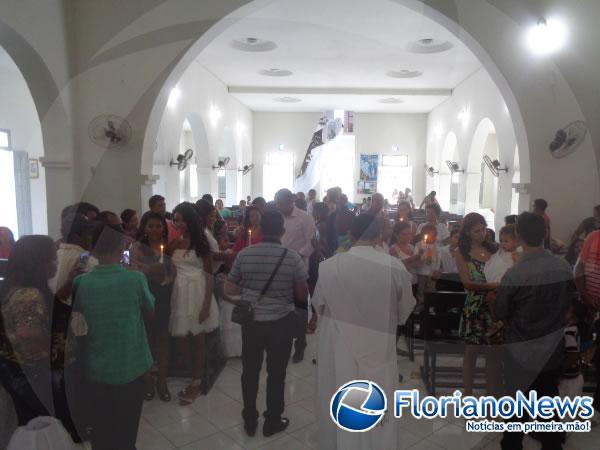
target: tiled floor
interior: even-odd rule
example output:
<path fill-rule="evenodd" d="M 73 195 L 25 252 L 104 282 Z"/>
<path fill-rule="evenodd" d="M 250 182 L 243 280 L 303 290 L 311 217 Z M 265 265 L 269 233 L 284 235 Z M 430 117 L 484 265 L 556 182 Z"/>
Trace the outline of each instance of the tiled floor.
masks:
<path fill-rule="evenodd" d="M 290 420 L 290 427 L 284 432 L 268 438 L 262 437 L 262 423 L 255 437 L 250 438 L 245 434 L 241 417 L 241 361 L 231 360 L 220 376 L 215 386 L 207 396 L 201 397 L 190 407 L 180 407 L 175 400 L 167 404 L 157 399 L 145 403 L 138 438 L 138 450 L 167 450 L 171 449 L 194 450 L 218 450 L 251 449 L 296 450 L 317 449 L 317 426 L 314 410 L 314 397 L 316 388 L 315 367 L 312 363 L 311 339 L 305 361 L 296 365 L 289 363 L 286 385 L 286 415 Z M 409 418 L 402 418 L 400 426 L 403 431 L 401 449 L 422 450 L 453 449 L 499 449 L 500 435 L 469 433 L 465 432 L 464 423 L 454 418 L 429 421 Z M 600 446 L 600 427 L 590 433 L 569 436 L 565 450 L 597 450 Z M 405 358 L 399 357 L 399 366 L 405 380 L 398 387 L 424 389 L 421 380 L 417 377 L 419 362 L 411 363 Z M 266 380 L 266 374 L 263 367 L 259 391 L 259 409 L 264 408 Z M 184 385 L 186 380 L 170 380 L 170 390 L 174 396 Z M 526 437 L 524 445 L 525 450 L 541 448 L 536 441 Z"/>

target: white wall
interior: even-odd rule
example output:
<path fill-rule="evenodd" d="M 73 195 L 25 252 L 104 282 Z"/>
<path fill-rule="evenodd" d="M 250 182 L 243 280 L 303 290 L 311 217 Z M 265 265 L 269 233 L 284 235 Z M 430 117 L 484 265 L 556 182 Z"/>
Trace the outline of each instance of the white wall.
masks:
<path fill-rule="evenodd" d="M 414 194 L 422 197 L 424 189 L 424 170 L 420 170 L 424 165 L 427 122 L 427 116 L 423 114 L 384 114 L 354 113 L 354 132 L 356 144 L 355 159 L 355 170 L 353 186 L 355 191 L 359 175 L 359 157 L 360 153 L 371 154 L 396 154 L 391 150 L 394 144 L 400 148 L 398 154 L 408 154 L 410 163 L 415 169 L 413 174 Z M 294 158 L 295 174 L 299 170 L 312 136 L 322 115 L 322 112 L 308 113 L 254 112 L 254 162 L 257 166 L 254 172 L 253 185 L 253 196 L 262 195 L 263 178 L 262 167 L 266 162 L 266 157 L 269 152 L 276 151 L 281 143 L 287 151 L 293 152 Z M 361 197 L 354 192 L 355 201 L 361 201 Z"/>
<path fill-rule="evenodd" d="M 254 112 L 254 122 L 253 161 L 255 165 L 252 181 L 252 197 L 263 196 L 263 166 L 266 162 L 268 153 L 277 151 L 280 144 L 284 144 L 284 151 L 293 153 L 294 159 L 294 173 L 297 174 L 305 156 L 306 151 L 318 124 L 319 120 L 322 116 L 322 112 L 308 113 Z M 273 199 L 265 199 L 268 201 Z"/>
<path fill-rule="evenodd" d="M 24 79 L 15 66 L 14 70 L 8 67 L 0 67 L 0 129 L 8 129 L 11 134 L 11 144 L 13 150 L 27 152 L 30 158 L 38 159 L 44 155 L 41 127 L 32 97 Z M 48 234 L 46 198 L 45 170 L 39 162 L 39 178 L 30 180 L 33 234 Z"/>
<path fill-rule="evenodd" d="M 424 195 L 425 183 L 425 174 L 424 170 L 427 128 L 427 114 L 382 114 L 354 113 L 354 129 L 356 137 L 355 187 L 359 176 L 359 154 L 377 154 L 381 155 L 394 154 L 392 146 L 397 145 L 399 149 L 398 155 L 408 155 L 410 164 L 413 168 L 413 198 L 418 199 Z M 362 197 L 358 196 L 354 199 L 358 202 L 362 201 Z M 398 185 L 398 189 L 404 188 Z"/>
<path fill-rule="evenodd" d="M 199 197 L 206 193 L 211 193 L 216 200 L 218 194 L 216 173 L 212 168 L 221 156 L 230 157 L 227 174 L 227 205 L 237 204 L 239 200 L 250 194 L 251 179 L 253 173 L 243 176 L 236 170 L 252 162 L 252 147 L 253 119 L 251 111 L 240 103 L 228 93 L 225 85 L 197 63 L 193 63 L 183 75 L 177 84 L 180 95 L 173 107 L 167 106 L 162 117 L 154 154 L 153 175 L 158 175 L 159 179 L 153 187 L 153 193 L 165 196 L 168 208 L 173 208 L 181 200 L 194 201 L 198 199 L 189 197 L 189 189 L 185 189 L 183 199 L 180 195 L 179 184 L 180 174 L 176 167 L 169 167 L 169 162 L 175 159 L 180 150 L 181 138 L 184 120 L 188 120 L 191 127 L 191 140 L 183 147 L 191 146 L 195 153 L 194 158 L 198 165 L 197 171 L 199 191 Z M 189 187 L 189 179 L 184 184 Z M 219 111 L 220 117 L 214 112 Z"/>
<path fill-rule="evenodd" d="M 458 213 L 472 212 L 465 210 L 465 204 L 468 178 L 478 178 L 474 175 L 480 173 L 480 161 L 473 161 L 469 169 L 469 155 L 482 149 L 489 135 L 485 132 L 480 139 L 477 132 L 480 123 L 488 117 L 493 124 L 496 132 L 499 152 L 499 160 L 504 165 L 509 165 L 510 171 L 506 175 L 501 173 L 498 182 L 496 221 L 496 228 L 502 224 L 504 216 L 510 214 L 512 194 L 513 163 L 516 146 L 516 139 L 512 121 L 500 92 L 484 69 L 479 70 L 455 89 L 451 98 L 436 108 L 429 114 L 428 123 L 427 152 L 427 164 L 439 169 L 444 162 L 441 157 L 446 137 L 451 131 L 457 136 L 457 158 L 462 170 L 466 169 L 465 174 L 457 174 L 459 182 Z M 468 112 L 468 121 L 461 121 L 458 114 L 466 108 Z M 521 209 L 527 208 L 528 200 L 526 195 L 521 195 L 522 204 Z M 469 189 L 479 189 L 479 181 L 469 184 Z M 429 189 L 433 187 L 434 180 L 428 177 Z M 468 172 L 473 172 L 472 177 Z M 474 140 L 479 142 L 473 144 Z"/>

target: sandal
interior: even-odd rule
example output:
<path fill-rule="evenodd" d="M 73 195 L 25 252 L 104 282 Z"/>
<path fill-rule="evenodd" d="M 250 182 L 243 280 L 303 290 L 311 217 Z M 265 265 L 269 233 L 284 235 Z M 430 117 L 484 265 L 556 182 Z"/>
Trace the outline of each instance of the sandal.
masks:
<path fill-rule="evenodd" d="M 150 376 L 149 379 L 146 384 L 146 391 L 144 397 L 146 401 L 151 401 L 153 400 L 155 396 L 155 392 L 153 380 Z"/>
<path fill-rule="evenodd" d="M 179 401 L 180 405 L 184 406 L 192 404 L 201 393 L 202 391 L 202 385 L 190 385 L 178 393 Z"/>
<path fill-rule="evenodd" d="M 159 399 L 163 401 L 164 402 L 170 402 L 172 398 L 167 386 L 166 383 L 162 384 L 163 383 L 157 383 L 156 389 L 158 394 Z"/>

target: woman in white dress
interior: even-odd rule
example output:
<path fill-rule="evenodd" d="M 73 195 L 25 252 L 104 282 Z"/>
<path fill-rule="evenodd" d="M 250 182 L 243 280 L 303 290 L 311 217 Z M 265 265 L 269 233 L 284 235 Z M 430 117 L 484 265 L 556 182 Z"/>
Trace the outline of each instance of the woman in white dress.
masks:
<path fill-rule="evenodd" d="M 219 324 L 219 312 L 213 293 L 213 281 L 211 255 L 210 248 L 199 217 L 196 212 L 194 205 L 189 203 L 182 203 L 174 209 L 174 224 L 180 232 L 180 238 L 171 243 L 168 250 L 177 274 L 175 279 L 171 301 L 171 313 L 169 329 L 171 335 L 177 337 L 189 337 L 192 342 L 192 379 L 190 385 L 178 394 L 181 404 L 185 405 L 193 403 L 203 390 L 202 381 L 206 358 L 205 334 L 216 329 Z"/>
<path fill-rule="evenodd" d="M 229 250 L 222 252 L 216 239 L 212 231 L 217 220 L 219 220 L 217 209 L 205 200 L 200 200 L 196 202 L 196 210 L 201 219 L 211 252 L 213 273 L 217 274 L 217 287 L 222 286 L 219 280 L 224 280 L 227 270 L 226 268 L 231 266 L 235 257 L 235 253 Z M 228 358 L 241 356 L 242 343 L 241 334 L 241 326 L 231 321 L 231 317 L 233 306 L 229 299 L 225 297 L 221 289 L 218 289 L 215 294 L 218 299 L 218 303 L 220 314 L 220 333 L 224 356 Z"/>

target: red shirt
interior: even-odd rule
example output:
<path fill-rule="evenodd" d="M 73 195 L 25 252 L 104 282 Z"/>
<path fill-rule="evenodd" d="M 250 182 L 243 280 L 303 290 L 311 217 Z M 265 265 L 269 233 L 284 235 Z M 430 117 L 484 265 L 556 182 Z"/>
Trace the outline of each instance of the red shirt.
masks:
<path fill-rule="evenodd" d="M 584 265 L 585 284 L 587 294 L 596 298 L 600 298 L 600 231 L 595 231 L 587 236 L 585 240 L 580 254 L 580 258 Z"/>
<path fill-rule="evenodd" d="M 248 231 L 244 229 L 239 234 L 232 250 L 235 252 L 238 252 L 249 246 L 248 239 Z M 251 245 L 257 244 L 262 242 L 262 233 L 259 231 L 257 231 L 252 233 L 251 241 Z"/>

